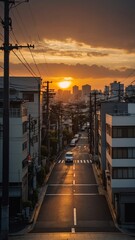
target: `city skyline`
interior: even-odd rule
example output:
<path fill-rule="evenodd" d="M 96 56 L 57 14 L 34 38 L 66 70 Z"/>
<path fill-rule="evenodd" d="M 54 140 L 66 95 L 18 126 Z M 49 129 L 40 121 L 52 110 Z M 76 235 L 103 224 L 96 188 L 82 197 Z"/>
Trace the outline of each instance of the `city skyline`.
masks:
<path fill-rule="evenodd" d="M 52 88 L 59 89 L 58 83 L 68 78 L 71 82 L 70 89 L 75 85 L 82 86 L 80 85 L 88 84 L 95 88 L 103 90 L 104 86 L 116 80 L 128 85 L 134 80 L 135 74 L 134 60 L 135 58 L 135 46 L 134 42 L 135 36 L 134 26 L 135 18 L 135 2 L 132 0 L 124 0 L 112 1 L 104 0 L 100 1 L 84 0 L 85 1 L 77 0 L 72 1 L 70 0 L 57 0 L 57 3 L 52 0 L 38 1 L 34 0 L 16 7 L 10 9 L 10 16 L 12 19 L 12 29 L 10 32 L 10 43 L 13 44 L 17 43 L 21 45 L 34 44 L 35 49 L 21 49 L 10 53 L 10 76 L 31 76 L 31 74 L 26 68 L 23 63 L 27 65 L 23 58 L 24 57 L 29 65 L 33 70 L 36 75 L 41 77 L 45 81 L 47 80 L 52 81 Z M 1 23 L 0 45 L 3 45 L 3 28 Z M 2 1 L 0 4 L 0 15 L 2 19 L 4 10 Z M 3 67 L 3 53 L 1 49 L 0 62 L 0 66 Z M 3 71 L 0 67 L 0 75 L 3 76 Z"/>

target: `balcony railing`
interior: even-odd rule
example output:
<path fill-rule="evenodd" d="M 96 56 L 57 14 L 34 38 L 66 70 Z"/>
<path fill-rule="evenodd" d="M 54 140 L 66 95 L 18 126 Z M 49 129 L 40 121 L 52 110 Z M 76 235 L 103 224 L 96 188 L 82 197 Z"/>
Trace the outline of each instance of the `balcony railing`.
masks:
<path fill-rule="evenodd" d="M 25 108 L 20 109 L 22 108 L 11 108 L 10 111 L 10 117 L 13 118 L 13 117 L 15 118 L 24 117 L 22 116 L 27 116 L 27 109 Z M 0 117 L 4 116 L 3 115 L 3 110 L 4 109 L 0 108 Z"/>

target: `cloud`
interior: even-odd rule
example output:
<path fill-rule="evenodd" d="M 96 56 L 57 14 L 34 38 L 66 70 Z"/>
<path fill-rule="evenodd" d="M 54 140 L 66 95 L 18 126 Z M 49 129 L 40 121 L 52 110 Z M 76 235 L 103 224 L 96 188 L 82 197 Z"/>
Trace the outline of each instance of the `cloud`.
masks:
<path fill-rule="evenodd" d="M 110 69 L 106 67 L 102 66 L 94 65 L 89 66 L 85 64 L 83 65 L 79 64 L 73 65 L 61 64 L 51 63 L 51 64 L 44 65 L 46 64 L 39 64 L 38 67 L 40 70 L 41 74 L 45 77 L 53 78 L 62 77 L 68 77 L 84 79 L 87 78 L 99 78 L 97 79 L 104 78 L 128 78 L 129 75 L 135 76 L 135 69 L 130 69 L 122 68 L 118 70 L 116 69 Z M 11 76 L 16 75 L 26 76 L 30 75 L 31 77 L 31 73 L 21 64 L 11 64 L 13 63 L 10 64 Z M 30 66 L 36 73 L 35 69 L 35 65 L 34 64 L 30 64 Z M 38 72 L 37 75 L 39 76 Z M 2 73 L 1 69 L 0 70 Z M 45 68 L 45 72 L 44 70 Z"/>
<path fill-rule="evenodd" d="M 134 51 L 135 47 L 135 31 L 134 27 L 135 17 L 135 0 L 82 0 L 56 0 L 58 1 L 50 0 L 33 0 L 32 3 L 24 4 L 19 7 L 19 11 L 22 16 L 24 22 L 28 33 L 25 32 L 25 37 L 31 35 L 34 39 L 38 39 L 38 34 L 42 40 L 45 38 L 51 39 L 64 40 L 68 38 L 76 39 L 76 41 L 85 43 L 95 47 L 114 48 L 126 49 L 130 51 Z M 16 32 L 21 36 L 21 27 L 17 24 L 15 19 L 14 24 Z M 32 12 L 29 9 L 29 4 L 30 4 Z M 22 25 L 23 31 L 25 31 L 25 27 L 24 29 Z M 20 22 L 19 17 L 18 18 L 18 22 Z M 14 14 L 17 9 L 14 10 Z"/>

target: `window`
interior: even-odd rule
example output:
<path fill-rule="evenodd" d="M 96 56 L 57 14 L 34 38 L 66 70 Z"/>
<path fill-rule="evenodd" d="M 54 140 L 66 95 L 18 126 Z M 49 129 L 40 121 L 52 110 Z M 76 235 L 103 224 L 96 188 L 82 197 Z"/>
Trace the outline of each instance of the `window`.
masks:
<path fill-rule="evenodd" d="M 116 147 L 112 148 L 112 153 L 113 151 L 112 158 L 114 159 L 118 159 L 116 158 L 121 159 L 122 159 L 129 158 L 127 159 L 134 158 L 135 158 L 135 148 L 134 147 L 132 148 L 125 148 L 127 147 L 119 148 L 114 148 Z"/>
<path fill-rule="evenodd" d="M 135 167 L 131 168 L 132 167 L 127 168 L 129 167 L 122 167 L 124 168 L 120 167 L 122 168 L 112 168 L 112 178 L 115 179 L 135 179 Z"/>
<path fill-rule="evenodd" d="M 116 126 L 113 126 L 112 129 L 112 137 L 115 138 L 135 138 L 135 126 L 124 126 L 120 127 Z"/>
<path fill-rule="evenodd" d="M 32 93 L 23 93 L 23 99 L 25 100 L 29 100 L 29 102 L 34 102 L 34 94 Z"/>

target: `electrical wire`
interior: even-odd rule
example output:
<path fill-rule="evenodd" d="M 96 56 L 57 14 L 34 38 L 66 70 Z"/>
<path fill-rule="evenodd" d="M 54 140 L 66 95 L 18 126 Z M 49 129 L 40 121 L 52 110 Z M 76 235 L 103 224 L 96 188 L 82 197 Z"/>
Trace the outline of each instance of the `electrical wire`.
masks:
<path fill-rule="evenodd" d="M 21 59 L 14 51 L 13 49 L 12 51 L 14 54 L 25 67 L 31 74 L 35 79 L 36 74 L 34 73 L 33 75 L 33 71 L 31 71 L 28 67 Z M 35 75 L 34 76 L 34 74 L 35 74 Z"/>
<path fill-rule="evenodd" d="M 28 62 L 27 62 L 26 58 L 25 58 L 19 48 L 18 50 L 21 56 L 30 70 L 33 74 L 37 77 L 35 73 Z M 19 44 L 17 40 L 13 30 L 12 31 L 12 32 L 17 43 L 18 44 Z"/>
<path fill-rule="evenodd" d="M 41 74 L 38 67 L 33 54 L 30 48 L 29 49 L 30 53 L 32 57 L 34 63 L 39 74 L 40 78 L 42 78 L 41 75 Z M 26 64 L 26 66 L 27 64 L 32 72 L 33 72 L 33 71 L 30 65 L 26 60 L 20 50 L 20 53 L 22 57 Z M 17 8 L 16 11 L 23 25 L 24 25 L 21 17 L 18 11 L 17 12 Z M 18 43 L 17 39 L 16 39 L 15 34 L 12 29 L 12 32 L 17 43 Z M 15 15 L 12 13 L 18 25 L 19 25 L 17 20 L 16 19 Z M 36 75 L 35 72 L 34 74 Z"/>
<path fill-rule="evenodd" d="M 34 15 L 29 1 L 28 7 L 29 5 L 29 9 L 32 19 L 32 20 L 34 23 L 34 25 L 36 30 L 36 34 L 38 38 L 39 42 L 37 42 L 38 45 L 41 44 L 39 45 L 43 47 L 43 53 L 44 61 L 46 65 L 47 70 L 48 70 L 48 68 L 47 63 L 45 55 L 45 50 L 44 45 L 43 45 L 38 31 L 36 22 L 35 15 Z M 46 73 L 48 75 L 47 71 Z"/>

